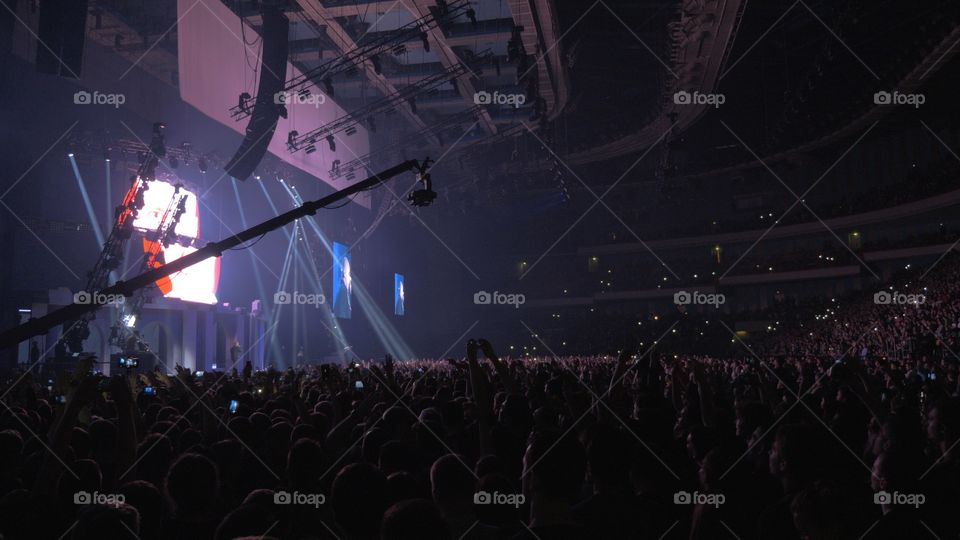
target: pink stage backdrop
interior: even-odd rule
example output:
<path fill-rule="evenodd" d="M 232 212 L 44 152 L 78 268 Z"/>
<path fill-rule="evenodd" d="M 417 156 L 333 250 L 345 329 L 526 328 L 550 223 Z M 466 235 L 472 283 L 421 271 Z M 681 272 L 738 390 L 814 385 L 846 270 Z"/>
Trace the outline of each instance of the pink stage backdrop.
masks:
<path fill-rule="evenodd" d="M 244 92 L 256 95 L 260 48 L 259 37 L 250 26 L 243 23 L 246 42 L 254 45 L 246 45 L 241 34 L 241 19 L 219 0 L 178 0 L 178 18 L 179 90 L 182 99 L 208 116 L 243 135 L 249 118 L 237 121 L 230 117 L 229 109 L 237 104 L 239 95 Z M 320 179 L 336 189 L 340 189 L 352 183 L 343 177 L 331 181 L 329 173 L 333 160 L 339 160 L 344 164 L 369 152 L 368 130 L 358 124 L 356 133 L 351 136 L 337 133 L 337 150 L 333 153 L 322 139 L 317 145 L 317 152 L 308 155 L 303 150 L 291 154 L 286 147 L 287 134 L 292 130 L 306 133 L 345 114 L 344 110 L 315 86 L 311 85 L 309 98 L 299 99 L 294 95 L 287 103 L 288 119 L 280 118 L 268 151 L 286 162 Z M 370 208 L 369 193 L 359 193 L 354 202 Z M 300 71 L 288 62 L 285 80 L 300 75 Z"/>

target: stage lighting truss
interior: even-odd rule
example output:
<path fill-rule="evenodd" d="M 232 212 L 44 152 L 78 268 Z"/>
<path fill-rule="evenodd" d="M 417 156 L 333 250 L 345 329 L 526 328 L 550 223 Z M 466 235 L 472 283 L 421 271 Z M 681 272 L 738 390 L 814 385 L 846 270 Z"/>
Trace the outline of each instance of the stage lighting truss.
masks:
<path fill-rule="evenodd" d="M 471 9 L 469 0 L 456 0 L 448 3 L 445 7 L 432 11 L 426 15 L 402 26 L 388 34 L 374 38 L 368 42 L 338 56 L 285 82 L 282 92 L 297 92 L 310 83 L 318 83 L 323 85 L 327 94 L 333 95 L 332 76 L 343 73 L 355 73 L 358 65 L 367 60 L 378 74 L 381 70 L 380 55 L 388 52 L 397 55 L 403 54 L 406 50 L 404 43 L 419 39 L 433 28 L 445 26 L 461 16 L 469 16 Z M 230 109 L 230 115 L 238 121 L 250 116 L 257 97 L 243 92 L 238 99 L 238 104 Z"/>
<path fill-rule="evenodd" d="M 159 223 L 155 231 L 145 232 L 144 237 L 148 242 L 142 270 L 147 271 L 161 266 L 164 262 L 160 256 L 162 249 L 179 240 L 176 234 L 176 228 L 185 212 L 188 195 L 181 193 L 182 185 L 177 183 L 174 187 L 174 193 L 165 210 L 159 219 Z M 126 323 L 119 325 L 111 332 L 112 344 L 119 347 L 124 347 L 130 337 L 134 337 L 141 351 L 149 352 L 149 347 L 142 339 L 139 333 L 134 331 L 136 322 L 139 318 L 144 304 L 148 299 L 151 288 L 147 289 L 142 289 L 133 294 L 131 298 L 121 304 L 119 318 Z"/>
<path fill-rule="evenodd" d="M 374 156 L 382 156 L 387 157 L 403 148 L 429 141 L 429 137 L 476 120 L 484 107 L 477 105 L 462 112 L 447 117 L 441 121 L 425 128 L 411 135 L 406 135 L 400 138 L 396 143 L 388 145 L 377 151 L 366 154 L 350 161 L 345 164 L 341 164 L 340 160 L 335 160 L 329 172 L 331 181 L 345 175 L 348 179 L 358 171 L 364 174 L 370 170 Z"/>
<path fill-rule="evenodd" d="M 142 154 L 143 158 L 137 171 L 131 181 L 131 186 L 124 198 L 122 203 L 116 210 L 116 218 L 98 259 L 88 276 L 84 291 L 91 292 L 100 291 L 108 287 L 111 272 L 119 268 L 123 260 L 124 246 L 133 234 L 133 223 L 144 204 L 144 194 L 148 181 L 154 177 L 159 157 L 165 155 L 163 132 L 164 126 L 159 123 L 154 125 L 153 138 L 150 145 L 150 149 Z M 84 340 L 90 335 L 89 324 L 95 317 L 95 310 L 82 315 L 66 334 L 67 344 L 71 351 L 77 353 L 82 352 Z"/>
<path fill-rule="evenodd" d="M 473 61 L 468 65 L 462 62 L 451 65 L 446 69 L 425 78 L 371 103 L 366 106 L 348 113 L 307 133 L 301 134 L 292 132 L 288 135 L 287 146 L 291 152 L 295 152 L 317 143 L 333 135 L 353 129 L 368 118 L 377 114 L 385 113 L 405 104 L 419 95 L 435 89 L 451 80 L 470 72 L 479 74 L 478 67 L 493 57 L 493 53 L 487 50 L 482 53 L 472 57 Z"/>

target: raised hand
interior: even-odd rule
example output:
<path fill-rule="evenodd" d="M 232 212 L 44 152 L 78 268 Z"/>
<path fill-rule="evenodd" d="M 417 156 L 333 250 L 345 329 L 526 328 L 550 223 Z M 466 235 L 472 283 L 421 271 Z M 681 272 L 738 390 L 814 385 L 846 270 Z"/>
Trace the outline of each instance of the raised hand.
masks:
<path fill-rule="evenodd" d="M 500 360 L 489 341 L 483 338 L 476 340 L 476 346 L 483 352 L 485 357 L 492 363 L 498 375 L 506 390 L 511 393 L 519 391 L 515 380 L 506 363 Z M 468 353 L 470 344 L 468 341 Z"/>

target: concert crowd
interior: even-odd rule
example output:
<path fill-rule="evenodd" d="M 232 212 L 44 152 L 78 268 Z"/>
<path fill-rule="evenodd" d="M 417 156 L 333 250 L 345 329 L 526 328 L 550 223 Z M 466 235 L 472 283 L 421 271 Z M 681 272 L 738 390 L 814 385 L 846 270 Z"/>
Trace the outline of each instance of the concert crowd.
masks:
<path fill-rule="evenodd" d="M 0 532 L 5 540 L 48 538 L 232 539 L 243 538 L 373 540 L 723 538 L 760 539 L 957 538 L 960 526 L 953 512 L 960 503 L 960 463 L 955 446 L 960 438 L 960 357 L 956 355 L 960 318 L 960 264 L 950 258 L 923 276 L 915 273 L 882 289 L 892 295 L 838 299 L 805 325 L 794 323 L 759 342 L 742 341 L 742 355 L 674 355 L 667 344 L 616 353 L 617 343 L 597 343 L 598 356 L 501 358 L 488 340 L 469 340 L 460 358 L 398 361 L 391 359 L 255 371 L 248 362 L 223 372 L 129 370 L 108 378 L 92 372 L 92 359 L 84 359 L 71 374 L 48 380 L 29 370 L 8 376 L 0 394 Z"/>

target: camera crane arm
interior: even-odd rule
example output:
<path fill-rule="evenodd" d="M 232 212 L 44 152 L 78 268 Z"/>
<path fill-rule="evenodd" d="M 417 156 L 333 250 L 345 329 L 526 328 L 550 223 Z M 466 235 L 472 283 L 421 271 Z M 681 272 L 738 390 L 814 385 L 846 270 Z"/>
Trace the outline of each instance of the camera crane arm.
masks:
<path fill-rule="evenodd" d="M 98 292 L 104 294 L 121 294 L 128 297 L 141 288 L 149 285 L 161 278 L 189 267 L 211 257 L 221 256 L 223 252 L 288 224 L 300 218 L 314 214 L 319 210 L 354 194 L 370 189 L 407 171 L 416 171 L 421 175 L 425 174 L 429 158 L 422 164 L 416 160 L 408 160 L 330 195 L 314 200 L 222 240 L 209 243 L 202 248 L 179 259 L 143 273 L 125 281 L 120 281 Z M 97 304 L 78 304 L 74 303 L 61 308 L 39 318 L 32 319 L 0 334 L 0 350 L 14 346 L 31 337 L 41 334 L 58 325 L 77 319 L 99 308 Z"/>

